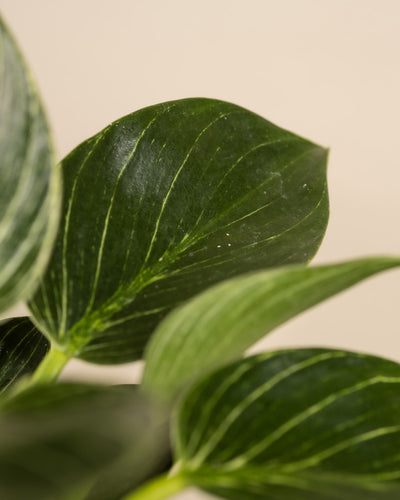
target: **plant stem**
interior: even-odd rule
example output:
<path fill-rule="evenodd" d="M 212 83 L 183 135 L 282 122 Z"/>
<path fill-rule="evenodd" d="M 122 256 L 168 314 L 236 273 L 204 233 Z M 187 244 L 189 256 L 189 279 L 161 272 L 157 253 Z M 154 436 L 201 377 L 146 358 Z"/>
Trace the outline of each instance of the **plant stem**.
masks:
<path fill-rule="evenodd" d="M 56 381 L 62 370 L 69 359 L 69 356 L 63 352 L 56 349 L 53 346 L 43 359 L 28 383 L 29 386 L 39 384 L 46 383 L 50 383 Z"/>
<path fill-rule="evenodd" d="M 166 499 L 175 493 L 177 493 L 184 489 L 187 485 L 184 477 L 178 475 L 170 476 L 167 474 L 163 474 L 145 484 L 141 487 L 133 492 L 125 496 L 122 500 L 162 500 Z"/>

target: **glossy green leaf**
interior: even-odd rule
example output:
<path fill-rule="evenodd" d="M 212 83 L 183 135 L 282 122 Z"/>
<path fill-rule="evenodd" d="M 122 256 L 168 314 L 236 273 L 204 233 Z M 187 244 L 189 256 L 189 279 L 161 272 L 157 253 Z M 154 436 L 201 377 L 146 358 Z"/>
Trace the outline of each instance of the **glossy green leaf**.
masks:
<path fill-rule="evenodd" d="M 19 318 L 13 318 L 0 322 L 0 394 L 17 381 L 20 377 L 33 373 L 48 351 L 50 346 L 49 342 L 37 329 L 26 316 Z"/>
<path fill-rule="evenodd" d="M 55 169 L 48 128 L 41 104 L 34 85 L 18 49 L 9 32 L 0 18 L 0 90 L 1 94 L 0 107 L 0 184 L 1 188 L 0 207 L 0 311 L 5 310 L 19 300 L 27 299 L 35 288 L 48 260 L 57 228 L 60 200 L 59 169 Z"/>
<path fill-rule="evenodd" d="M 140 357 L 153 329 L 169 310 L 199 291 L 218 281 L 247 271 L 289 263 L 308 261 L 318 248 L 327 224 L 326 150 L 275 126 L 259 116 L 235 105 L 210 99 L 186 99 L 145 108 L 119 120 L 79 146 L 62 163 L 65 184 L 62 223 L 52 261 L 41 287 L 30 305 L 36 321 L 46 333 L 71 354 L 90 361 L 109 363 L 126 361 Z"/>
<path fill-rule="evenodd" d="M 105 471 L 129 453 L 132 461 L 130 480 L 131 484 L 139 484 L 157 464 L 165 452 L 167 443 L 161 410 L 153 406 L 135 390 L 123 388 L 107 388 L 69 384 L 57 384 L 32 388 L 3 403 L 0 413 L 0 498 L 10 500 L 36 500 L 83 499 L 92 486 Z"/>
<path fill-rule="evenodd" d="M 188 483 L 200 486 L 227 499 L 238 500 L 276 499 L 305 500 L 395 499 L 400 492 L 400 364 L 376 357 L 336 350 L 314 349 L 299 349 L 280 351 L 251 357 L 227 366 L 204 379 L 189 392 L 178 407 L 173 430 L 177 464 L 174 471 Z"/>
<path fill-rule="evenodd" d="M 171 398 L 189 382 L 215 368 L 240 357 L 245 350 L 273 329 L 303 311 L 339 292 L 376 273 L 400 265 L 400 258 L 377 257 L 357 260 L 338 264 L 315 267 L 308 267 L 300 265 L 284 267 L 276 270 L 263 271 L 231 279 L 215 286 L 199 295 L 179 309 L 171 313 L 158 327 L 148 349 L 143 383 L 145 388 L 163 398 Z M 323 332 L 321 332 L 321 342 L 323 342 Z"/>

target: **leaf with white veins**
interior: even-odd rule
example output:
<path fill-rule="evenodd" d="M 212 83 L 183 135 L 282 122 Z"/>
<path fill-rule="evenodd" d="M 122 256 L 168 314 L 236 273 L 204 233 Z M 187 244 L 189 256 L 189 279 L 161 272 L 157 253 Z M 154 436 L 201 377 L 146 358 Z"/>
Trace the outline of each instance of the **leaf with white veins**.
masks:
<path fill-rule="evenodd" d="M 7 389 L 20 379 L 20 377 L 33 373 L 47 353 L 50 347 L 50 343 L 37 329 L 27 317 L 13 318 L 0 322 L 0 393 Z"/>
<path fill-rule="evenodd" d="M 0 312 L 12 306 L 16 301 L 27 299 L 34 291 L 48 261 L 57 228 L 60 204 L 60 172 L 55 166 L 47 122 L 38 96 L 30 74 L 16 45 L 5 25 L 0 18 L 0 154 L 1 158 L 0 171 L 1 196 L 0 201 Z"/>
<path fill-rule="evenodd" d="M 400 492 L 400 365 L 381 358 L 343 351 L 320 349 L 299 349 L 279 351 L 251 357 L 227 366 L 205 378 L 186 394 L 178 408 L 173 426 L 173 442 L 176 452 L 175 473 L 187 484 L 196 485 L 229 500 L 266 500 L 280 498 L 287 500 L 362 500 L 395 500 Z"/>
<path fill-rule="evenodd" d="M 276 327 L 305 310 L 368 277 L 380 272 L 400 265 L 400 258 L 377 257 L 361 259 L 332 265 L 309 267 L 300 265 L 284 267 L 276 270 L 264 271 L 242 276 L 223 282 L 204 292 L 170 314 L 159 326 L 150 342 L 146 356 L 146 363 L 143 382 L 145 389 L 164 399 L 172 399 L 189 383 L 217 367 L 241 357 L 244 351 Z"/>
<path fill-rule="evenodd" d="M 61 164 L 64 177 L 64 201 L 62 222 L 51 263 L 40 288 L 30 304 L 36 322 L 57 345 L 71 355 L 99 363 L 125 362 L 140 357 L 153 329 L 169 310 L 210 285 L 243 272 L 290 263 L 309 261 L 316 251 L 324 234 L 328 216 L 326 181 L 326 150 L 272 124 L 254 113 L 229 103 L 208 99 L 194 98 L 160 104 L 140 110 L 117 121 L 76 148 Z"/>

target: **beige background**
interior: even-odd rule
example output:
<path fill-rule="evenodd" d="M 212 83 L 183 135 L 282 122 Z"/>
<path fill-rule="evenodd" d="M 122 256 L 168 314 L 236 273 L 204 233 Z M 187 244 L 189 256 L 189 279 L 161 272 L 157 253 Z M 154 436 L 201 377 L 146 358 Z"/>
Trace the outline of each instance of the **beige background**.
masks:
<path fill-rule="evenodd" d="M 277 124 L 331 148 L 329 171 L 331 217 L 327 235 L 315 262 L 331 262 L 362 255 L 400 253 L 399 216 L 400 162 L 399 158 L 400 74 L 400 0 L 204 0 L 200 1 L 180 0 L 0 0 L 3 15 L 16 35 L 34 71 L 46 104 L 60 158 L 78 143 L 119 117 L 144 106 L 167 100 L 192 96 L 214 97 L 234 102 L 259 113 Z M 400 271 L 394 271 L 372 279 L 292 321 L 259 344 L 258 348 L 274 348 L 283 346 L 318 345 L 341 347 L 383 355 L 400 361 L 399 308 Z M 82 377 L 107 381 L 136 380 L 141 366 L 133 365 L 106 369 L 73 362 L 65 371 L 64 377 Z M 181 499 L 204 498 L 193 493 L 183 493 Z"/>

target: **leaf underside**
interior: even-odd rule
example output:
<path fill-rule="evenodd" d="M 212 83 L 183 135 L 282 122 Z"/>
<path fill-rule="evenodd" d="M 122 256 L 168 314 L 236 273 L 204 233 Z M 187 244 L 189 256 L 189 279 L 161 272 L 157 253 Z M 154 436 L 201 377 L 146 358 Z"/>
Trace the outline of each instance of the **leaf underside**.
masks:
<path fill-rule="evenodd" d="M 294 500 L 317 499 L 325 500 L 342 499 L 396 499 L 400 492 L 400 424 L 400 365 L 380 358 L 343 351 L 320 349 L 299 349 L 280 351 L 251 357 L 227 366 L 207 377 L 185 396 L 178 410 L 174 425 L 173 439 L 180 474 L 193 484 L 231 500 L 286 499 Z"/>
<path fill-rule="evenodd" d="M 123 362 L 139 358 L 155 326 L 175 306 L 214 283 L 247 271 L 290 263 L 309 261 L 316 251 L 325 231 L 328 215 L 326 183 L 326 150 L 276 126 L 257 115 L 235 105 L 210 99 L 195 98 L 165 103 L 140 110 L 119 120 L 79 146 L 61 163 L 65 181 L 62 222 L 51 264 L 40 288 L 30 304 L 36 323 L 64 350 L 89 361 L 104 363 Z"/>
<path fill-rule="evenodd" d="M 0 437 L 2 445 L 0 451 L 0 498 L 12 500 L 68 500 L 85 498 L 92 486 L 108 469 L 127 455 L 134 458 L 129 477 L 131 488 L 138 485 L 158 466 L 159 458 L 163 456 L 168 446 L 162 421 L 164 417 L 160 410 L 131 388 L 116 387 L 110 388 L 65 383 L 32 388 L 3 403 L 0 409 Z M 132 450 L 136 450 L 136 455 L 132 456 Z"/>
<path fill-rule="evenodd" d="M 19 318 L 14 318 L 0 322 L 0 394 L 11 386 L 23 376 L 33 373 L 48 351 L 50 346 L 49 342 L 37 329 L 26 316 Z"/>
<path fill-rule="evenodd" d="M 361 280 L 380 272 L 400 265 L 400 259 L 388 257 L 371 257 L 330 265 L 311 267 L 303 265 L 292 265 L 273 270 L 262 271 L 234 278 L 219 284 L 205 291 L 169 315 L 157 328 L 147 350 L 143 384 L 146 389 L 164 399 L 172 399 L 193 380 L 204 375 L 211 370 L 241 357 L 246 350 L 272 330 L 305 310 L 353 285 Z M 321 344 L 323 339 L 321 331 Z"/>
<path fill-rule="evenodd" d="M 0 312 L 12 306 L 16 301 L 26 299 L 32 294 L 48 260 L 55 235 L 59 212 L 59 171 L 55 170 L 48 128 L 41 104 L 27 68 L 10 34 L 0 18 L 0 154 L 1 158 L 0 171 L 1 196 L 0 201 Z"/>

